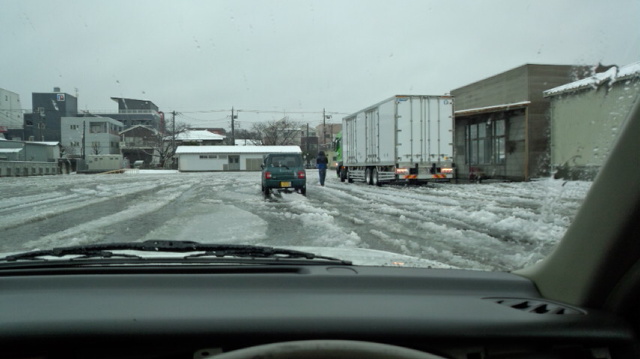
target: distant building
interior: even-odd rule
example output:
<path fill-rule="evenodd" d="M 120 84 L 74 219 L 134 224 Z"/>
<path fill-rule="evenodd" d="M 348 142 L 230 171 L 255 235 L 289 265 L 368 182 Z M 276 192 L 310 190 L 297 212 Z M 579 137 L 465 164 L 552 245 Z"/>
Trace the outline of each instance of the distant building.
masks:
<path fill-rule="evenodd" d="M 238 146 L 260 146 L 262 145 L 262 141 L 253 139 L 235 139 L 235 145 Z"/>
<path fill-rule="evenodd" d="M 155 164 L 158 162 L 155 155 L 158 148 L 163 145 L 160 133 L 155 129 L 142 125 L 136 125 L 120 132 L 120 149 L 124 157 L 128 159 L 131 164 L 135 163 L 137 161 L 143 161 L 144 165 L 147 166 Z"/>
<path fill-rule="evenodd" d="M 593 179 L 606 159 L 617 137 L 622 130 L 628 113 L 640 94 L 640 61 L 620 68 L 614 67 L 605 72 L 596 74 L 587 78 L 547 90 L 543 94 L 550 102 L 551 165 L 557 177 L 572 179 Z"/>
<path fill-rule="evenodd" d="M 215 145 L 221 145 L 226 137 L 221 135 L 210 132 L 206 130 L 186 130 L 186 131 L 179 133 L 175 136 L 175 140 L 177 145 L 194 145 L 198 146 Z M 174 140 L 172 136 L 165 137 L 165 141 L 170 141 Z"/>
<path fill-rule="evenodd" d="M 60 152 L 58 142 L 30 142 L 6 140 L 0 140 L 0 177 L 32 176 L 41 175 L 55 175 L 59 173 L 59 164 Z"/>
<path fill-rule="evenodd" d="M 54 92 L 44 93 L 32 93 L 32 102 L 33 112 L 24 115 L 24 139 L 30 141 L 61 141 L 61 117 L 75 117 L 78 113 L 78 105 L 77 98 L 69 94 L 60 91 L 60 88 L 54 88 Z"/>
<path fill-rule="evenodd" d="M 296 146 L 179 146 L 176 151 L 176 155 L 178 158 L 178 169 L 182 172 L 225 171 L 260 171 L 264 156 L 270 153 L 301 153 L 300 147 Z"/>
<path fill-rule="evenodd" d="M 0 88 L 0 138 L 2 137 L 10 131 L 15 130 L 21 131 L 23 129 L 24 121 L 22 105 L 20 101 L 20 96 L 16 93 Z M 9 138 L 13 136 L 5 136 Z"/>
<path fill-rule="evenodd" d="M 151 101 L 147 100 L 131 99 L 127 98 L 111 97 L 112 100 L 118 102 L 118 112 L 112 113 L 100 113 L 95 115 L 112 118 L 122 123 L 125 129 L 140 125 L 152 128 L 162 133 L 165 131 L 165 122 L 164 113 L 160 111 L 158 107 Z"/>
<path fill-rule="evenodd" d="M 62 138 L 61 145 L 67 158 L 83 158 L 89 155 L 97 155 L 120 154 L 120 137 L 119 135 L 123 128 L 123 123 L 107 117 L 63 117 L 61 123 L 61 134 Z"/>
<path fill-rule="evenodd" d="M 320 150 L 328 151 L 332 150 L 332 144 L 335 139 L 336 135 L 341 132 L 342 128 L 342 124 L 327 123 L 316 126 L 315 130 L 319 139 L 318 143 L 320 147 Z"/>
<path fill-rule="evenodd" d="M 455 159 L 458 178 L 493 178 L 522 181 L 549 174 L 549 99 L 543 97 L 543 91 L 572 81 L 585 72 L 585 68 L 568 65 L 547 65 L 527 64 L 451 91 L 455 99 L 454 137 Z"/>
<path fill-rule="evenodd" d="M 226 136 L 227 134 L 225 129 L 223 128 L 217 128 L 199 127 L 190 127 L 191 130 L 201 130 L 208 131 L 212 133 L 217 134 L 222 136 Z"/>

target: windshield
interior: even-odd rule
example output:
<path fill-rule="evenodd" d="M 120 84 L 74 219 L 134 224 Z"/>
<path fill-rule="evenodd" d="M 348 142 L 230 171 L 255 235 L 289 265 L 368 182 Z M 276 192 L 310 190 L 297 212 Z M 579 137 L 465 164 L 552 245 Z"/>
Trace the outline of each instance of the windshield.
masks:
<path fill-rule="evenodd" d="M 279 155 L 275 156 L 268 156 L 266 160 L 266 164 L 270 166 L 279 166 L 296 167 L 302 165 L 302 161 L 300 155 Z"/>
<path fill-rule="evenodd" d="M 567 230 L 620 132 L 640 90 L 640 34 L 636 29 L 640 2 L 520 1 L 445 2 L 441 1 L 184 1 L 169 3 L 151 1 L 57 2 L 5 0 L 0 14 L 3 73 L 0 89 L 0 248 L 2 255 L 74 245 L 168 240 L 283 247 L 343 259 L 358 265 L 408 266 L 508 271 L 534 264 L 549 254 Z M 291 169 L 291 174 L 262 170 L 265 165 Z"/>

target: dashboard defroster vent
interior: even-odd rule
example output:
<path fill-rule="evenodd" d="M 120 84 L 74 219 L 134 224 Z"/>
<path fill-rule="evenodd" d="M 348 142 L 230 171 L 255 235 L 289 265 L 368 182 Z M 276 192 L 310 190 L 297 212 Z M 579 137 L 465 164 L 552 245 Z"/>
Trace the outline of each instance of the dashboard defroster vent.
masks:
<path fill-rule="evenodd" d="M 536 299 L 508 298 L 485 298 L 493 301 L 498 304 L 522 311 L 531 313 L 540 314 L 570 315 L 575 314 L 586 314 L 585 311 L 565 305 L 553 302 Z"/>

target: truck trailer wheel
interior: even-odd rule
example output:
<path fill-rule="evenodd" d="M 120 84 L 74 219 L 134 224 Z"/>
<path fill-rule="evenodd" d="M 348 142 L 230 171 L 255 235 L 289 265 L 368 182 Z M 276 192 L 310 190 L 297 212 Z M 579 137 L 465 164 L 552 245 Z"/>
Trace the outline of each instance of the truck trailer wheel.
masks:
<path fill-rule="evenodd" d="M 371 174 L 372 170 L 371 168 L 367 168 L 365 169 L 365 173 L 364 180 L 365 184 L 370 185 L 372 184 Z"/>
<path fill-rule="evenodd" d="M 376 186 L 380 186 L 381 185 L 379 181 L 379 174 L 377 168 L 373 168 L 372 170 L 371 181 L 372 181 L 371 184 Z"/>
<path fill-rule="evenodd" d="M 341 182 L 345 182 L 345 181 L 347 178 L 347 172 L 345 168 L 341 168 L 339 176 Z"/>

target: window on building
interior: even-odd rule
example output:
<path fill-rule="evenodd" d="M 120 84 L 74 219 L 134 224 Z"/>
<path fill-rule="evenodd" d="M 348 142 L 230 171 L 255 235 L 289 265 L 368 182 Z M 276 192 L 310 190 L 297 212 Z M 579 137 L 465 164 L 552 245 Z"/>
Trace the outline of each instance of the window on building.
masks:
<path fill-rule="evenodd" d="M 505 150 L 506 140 L 506 120 L 499 120 L 495 122 L 494 142 L 495 144 L 495 163 L 500 164 L 504 164 L 506 161 L 506 154 Z"/>
<path fill-rule="evenodd" d="M 467 127 L 467 158 L 470 164 L 478 164 L 478 124 L 474 123 Z"/>
<path fill-rule="evenodd" d="M 488 158 L 491 150 L 487 151 L 487 144 L 490 144 L 490 141 L 487 141 L 487 127 L 488 127 L 487 123 L 478 123 L 478 132 L 477 143 L 478 157 L 477 155 L 478 164 L 483 164 L 490 163 L 490 158 Z"/>
<path fill-rule="evenodd" d="M 106 123 L 98 123 L 92 122 L 90 125 L 90 133 L 105 133 L 106 131 Z"/>
<path fill-rule="evenodd" d="M 467 154 L 467 160 L 469 164 L 504 164 L 506 160 L 506 153 L 505 149 L 506 141 L 506 122 L 504 119 L 498 120 L 494 120 L 483 118 L 467 126 L 466 134 Z"/>

